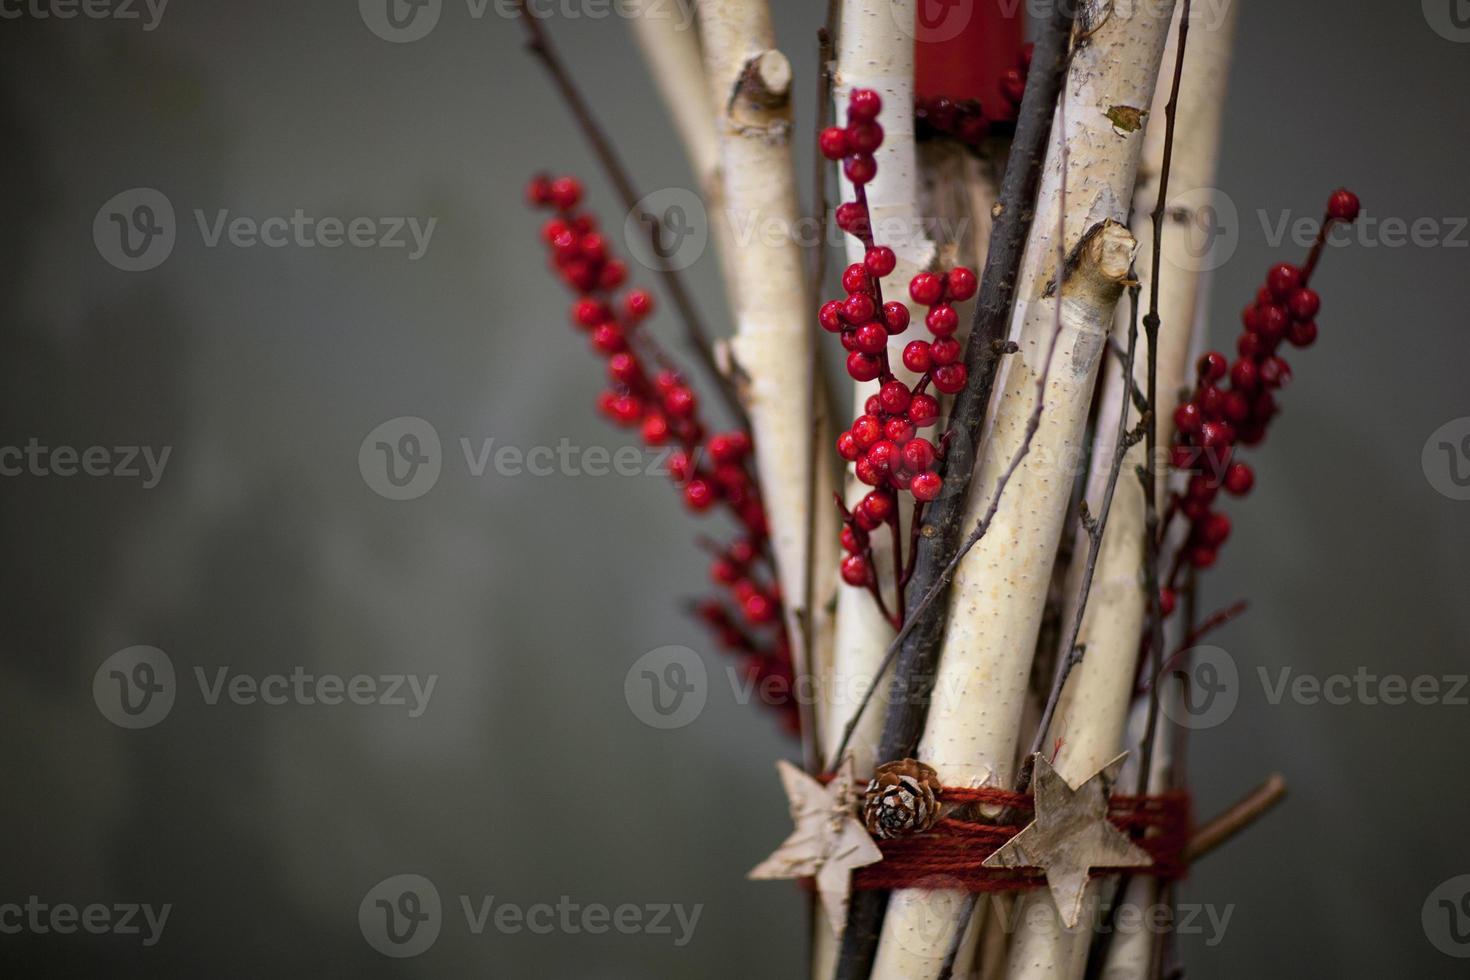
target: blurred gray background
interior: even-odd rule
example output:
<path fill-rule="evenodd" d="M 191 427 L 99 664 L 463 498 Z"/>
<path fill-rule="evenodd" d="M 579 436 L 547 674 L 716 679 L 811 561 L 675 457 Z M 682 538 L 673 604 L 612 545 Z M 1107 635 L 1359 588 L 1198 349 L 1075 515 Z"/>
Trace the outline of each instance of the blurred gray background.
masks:
<path fill-rule="evenodd" d="M 172 447 L 161 478 L 20 473 L 0 479 L 4 555 L 0 902 L 170 904 L 162 937 L 0 931 L 0 962 L 12 977 L 797 977 L 807 914 L 798 888 L 743 879 L 789 827 L 771 761 L 796 752 L 766 709 L 737 701 L 720 654 L 678 606 L 706 575 L 689 519 L 662 477 L 472 475 L 460 445 L 608 447 L 628 441 L 591 412 L 603 368 L 566 324 L 564 292 L 547 272 L 521 185 L 539 167 L 579 173 L 612 229 L 621 211 L 503 8 L 445 2 L 437 28 L 415 43 L 385 43 L 350 3 L 177 3 L 140 19 L 38 16 L 67 8 L 41 0 L 0 25 L 4 199 L 0 447 Z M 1291 0 L 1243 7 L 1218 184 L 1239 207 L 1238 250 L 1214 277 L 1212 336 L 1227 345 L 1268 263 L 1302 254 L 1269 238 L 1280 216 L 1316 217 L 1329 190 L 1349 184 L 1374 218 L 1433 219 L 1419 245 L 1378 234 L 1327 254 L 1320 273 L 1322 340 L 1301 356 L 1272 439 L 1257 453 L 1258 490 L 1230 507 L 1238 530 L 1208 580 L 1206 608 L 1247 596 L 1254 607 L 1215 639 L 1241 665 L 1242 701 L 1230 722 L 1194 737 L 1191 762 L 1200 816 L 1208 816 L 1277 768 L 1291 780 L 1290 802 L 1192 874 L 1183 898 L 1232 910 L 1222 941 L 1181 936 L 1192 978 L 1462 976 L 1470 943 L 1434 942 L 1421 916 L 1435 888 L 1470 869 L 1462 756 L 1470 706 L 1270 703 L 1255 669 L 1444 676 L 1467 671 L 1470 504 L 1437 491 L 1420 453 L 1439 426 L 1470 414 L 1466 315 L 1470 45 L 1450 0 L 1332 8 Z M 605 5 L 571 0 L 548 26 L 647 191 L 692 181 L 625 28 Z M 438 218 L 427 249 L 209 246 L 193 215 L 291 216 Z M 429 706 L 208 703 L 194 675 L 437 675 Z M 470 930 L 459 896 L 505 904 L 703 905 L 694 935 Z M 623 678 L 640 655 L 671 643 L 696 648 L 710 669 L 709 703 L 693 725 L 660 732 L 629 711 Z M 432 880 L 445 907 L 437 943 L 414 959 L 385 958 L 367 943 L 357 912 L 381 881 L 405 873 Z M 429 493 L 399 502 L 376 493 L 359 471 L 359 446 L 380 423 L 407 415 L 428 421 L 442 441 L 442 473 Z M 177 673 L 177 701 L 158 725 L 129 731 L 103 716 L 92 681 L 110 655 L 141 644 L 164 650 Z M 172 254 L 146 272 L 116 268 L 93 237 L 94 217 L 115 194 L 138 187 L 158 190 L 177 213 Z M 797 69 L 799 125 L 810 126 L 819 3 L 779 4 L 779 34 Z M 712 256 L 690 271 L 707 316 L 726 323 Z"/>

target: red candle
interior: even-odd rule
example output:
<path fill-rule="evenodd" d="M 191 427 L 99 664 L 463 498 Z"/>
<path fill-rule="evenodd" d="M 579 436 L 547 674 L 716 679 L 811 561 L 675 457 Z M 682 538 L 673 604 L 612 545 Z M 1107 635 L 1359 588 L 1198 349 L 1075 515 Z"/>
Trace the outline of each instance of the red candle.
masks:
<path fill-rule="evenodd" d="M 1025 28 L 1024 3 L 1020 0 L 917 0 L 915 79 L 916 96 L 921 100 L 944 96 L 956 101 L 978 99 L 988 120 L 1010 119 L 1014 110 L 999 85 L 1004 72 L 1019 67 Z"/>

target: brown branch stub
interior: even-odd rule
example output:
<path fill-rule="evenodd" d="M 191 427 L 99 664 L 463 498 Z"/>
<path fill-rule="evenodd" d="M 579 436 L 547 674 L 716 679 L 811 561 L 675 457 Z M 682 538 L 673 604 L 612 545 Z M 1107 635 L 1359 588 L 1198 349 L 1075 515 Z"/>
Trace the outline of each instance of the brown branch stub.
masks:
<path fill-rule="evenodd" d="M 1196 831 L 1183 852 L 1186 862 L 1194 862 L 1224 844 L 1281 802 L 1285 798 L 1287 791 L 1286 779 L 1279 773 L 1273 773 L 1258 787 L 1244 798 Z"/>

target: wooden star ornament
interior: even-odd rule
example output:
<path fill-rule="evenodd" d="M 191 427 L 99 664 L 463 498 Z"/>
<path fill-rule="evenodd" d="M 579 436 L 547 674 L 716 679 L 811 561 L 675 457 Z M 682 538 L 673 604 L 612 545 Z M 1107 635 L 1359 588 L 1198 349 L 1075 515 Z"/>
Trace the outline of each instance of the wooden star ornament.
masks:
<path fill-rule="evenodd" d="M 1080 921 L 1084 891 L 1091 868 L 1145 867 L 1153 863 L 1152 857 L 1115 827 L 1108 819 L 1109 795 L 1125 756 L 1124 752 L 1086 780 L 1081 786 L 1073 789 L 1040 753 L 1034 757 L 1035 820 L 982 862 L 985 868 L 1038 868 L 1044 870 L 1048 886 L 1062 921 L 1070 929 Z"/>
<path fill-rule="evenodd" d="M 776 763 L 787 795 L 795 829 L 774 853 L 747 874 L 753 880 L 789 879 L 814 876 L 822 904 L 835 935 L 841 936 L 846 924 L 852 870 L 881 861 L 883 855 L 855 814 L 859 793 L 856 787 L 852 758 L 845 759 L 830 784 L 824 785 L 787 761 Z"/>

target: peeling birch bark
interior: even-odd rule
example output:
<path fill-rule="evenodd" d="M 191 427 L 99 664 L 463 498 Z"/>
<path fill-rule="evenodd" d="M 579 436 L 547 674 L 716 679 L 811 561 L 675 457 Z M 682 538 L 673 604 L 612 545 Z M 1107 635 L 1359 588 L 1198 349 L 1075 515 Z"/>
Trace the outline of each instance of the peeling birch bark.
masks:
<path fill-rule="evenodd" d="M 1078 639 L 1087 652 L 1068 679 L 1046 744 L 1061 743 L 1054 765 L 1069 782 L 1084 778 L 1119 752 L 1133 696 L 1133 681 L 1149 603 L 1143 578 L 1145 511 L 1144 491 L 1132 474 L 1146 462 L 1141 442 L 1126 454 L 1099 553 L 1091 595 Z M 1215 31 L 1192 31 L 1181 81 L 1168 192 L 1170 201 L 1201 203 L 1214 175 L 1235 13 L 1233 8 Z M 1183 206 L 1166 214 L 1160 282 L 1160 317 L 1157 390 L 1159 446 L 1169 446 L 1178 392 L 1189 380 L 1193 328 L 1205 275 L 1189 245 L 1195 214 Z M 1017 948 L 1010 975 L 1013 980 L 1036 977 L 1079 978 L 1084 974 L 1091 929 L 1063 930 L 1051 908 L 1030 912 L 1042 928 L 1026 931 Z M 1164 108 L 1170 94 L 1165 84 L 1155 94 L 1135 196 L 1135 230 L 1143 256 L 1152 248 L 1153 230 L 1149 214 L 1158 195 L 1164 148 Z M 1120 371 L 1107 374 L 1087 496 L 1096 505 L 1102 498 L 1115 445 L 1112 438 L 1125 393 Z M 1166 73 L 1174 65 L 1180 8 L 1177 12 L 1161 62 Z M 1155 882 L 1136 875 L 1124 902 L 1157 888 Z M 1084 922 L 1090 924 L 1102 893 L 1099 881 L 1090 886 Z M 1080 566 L 1074 566 L 1065 623 L 1074 619 Z M 1140 387 L 1147 384 L 1147 365 L 1141 349 L 1133 374 Z M 1086 555 L 1087 536 L 1079 531 L 1077 555 Z M 1152 268 L 1137 269 L 1146 293 Z M 1126 338 L 1128 319 L 1120 314 L 1116 329 Z M 1035 896 L 1025 896 L 1022 906 L 1041 904 Z M 1167 742 L 1166 735 L 1156 742 L 1156 754 Z M 1151 941 L 1144 944 L 1145 965 Z M 1160 480 L 1161 506 L 1165 480 Z"/>

